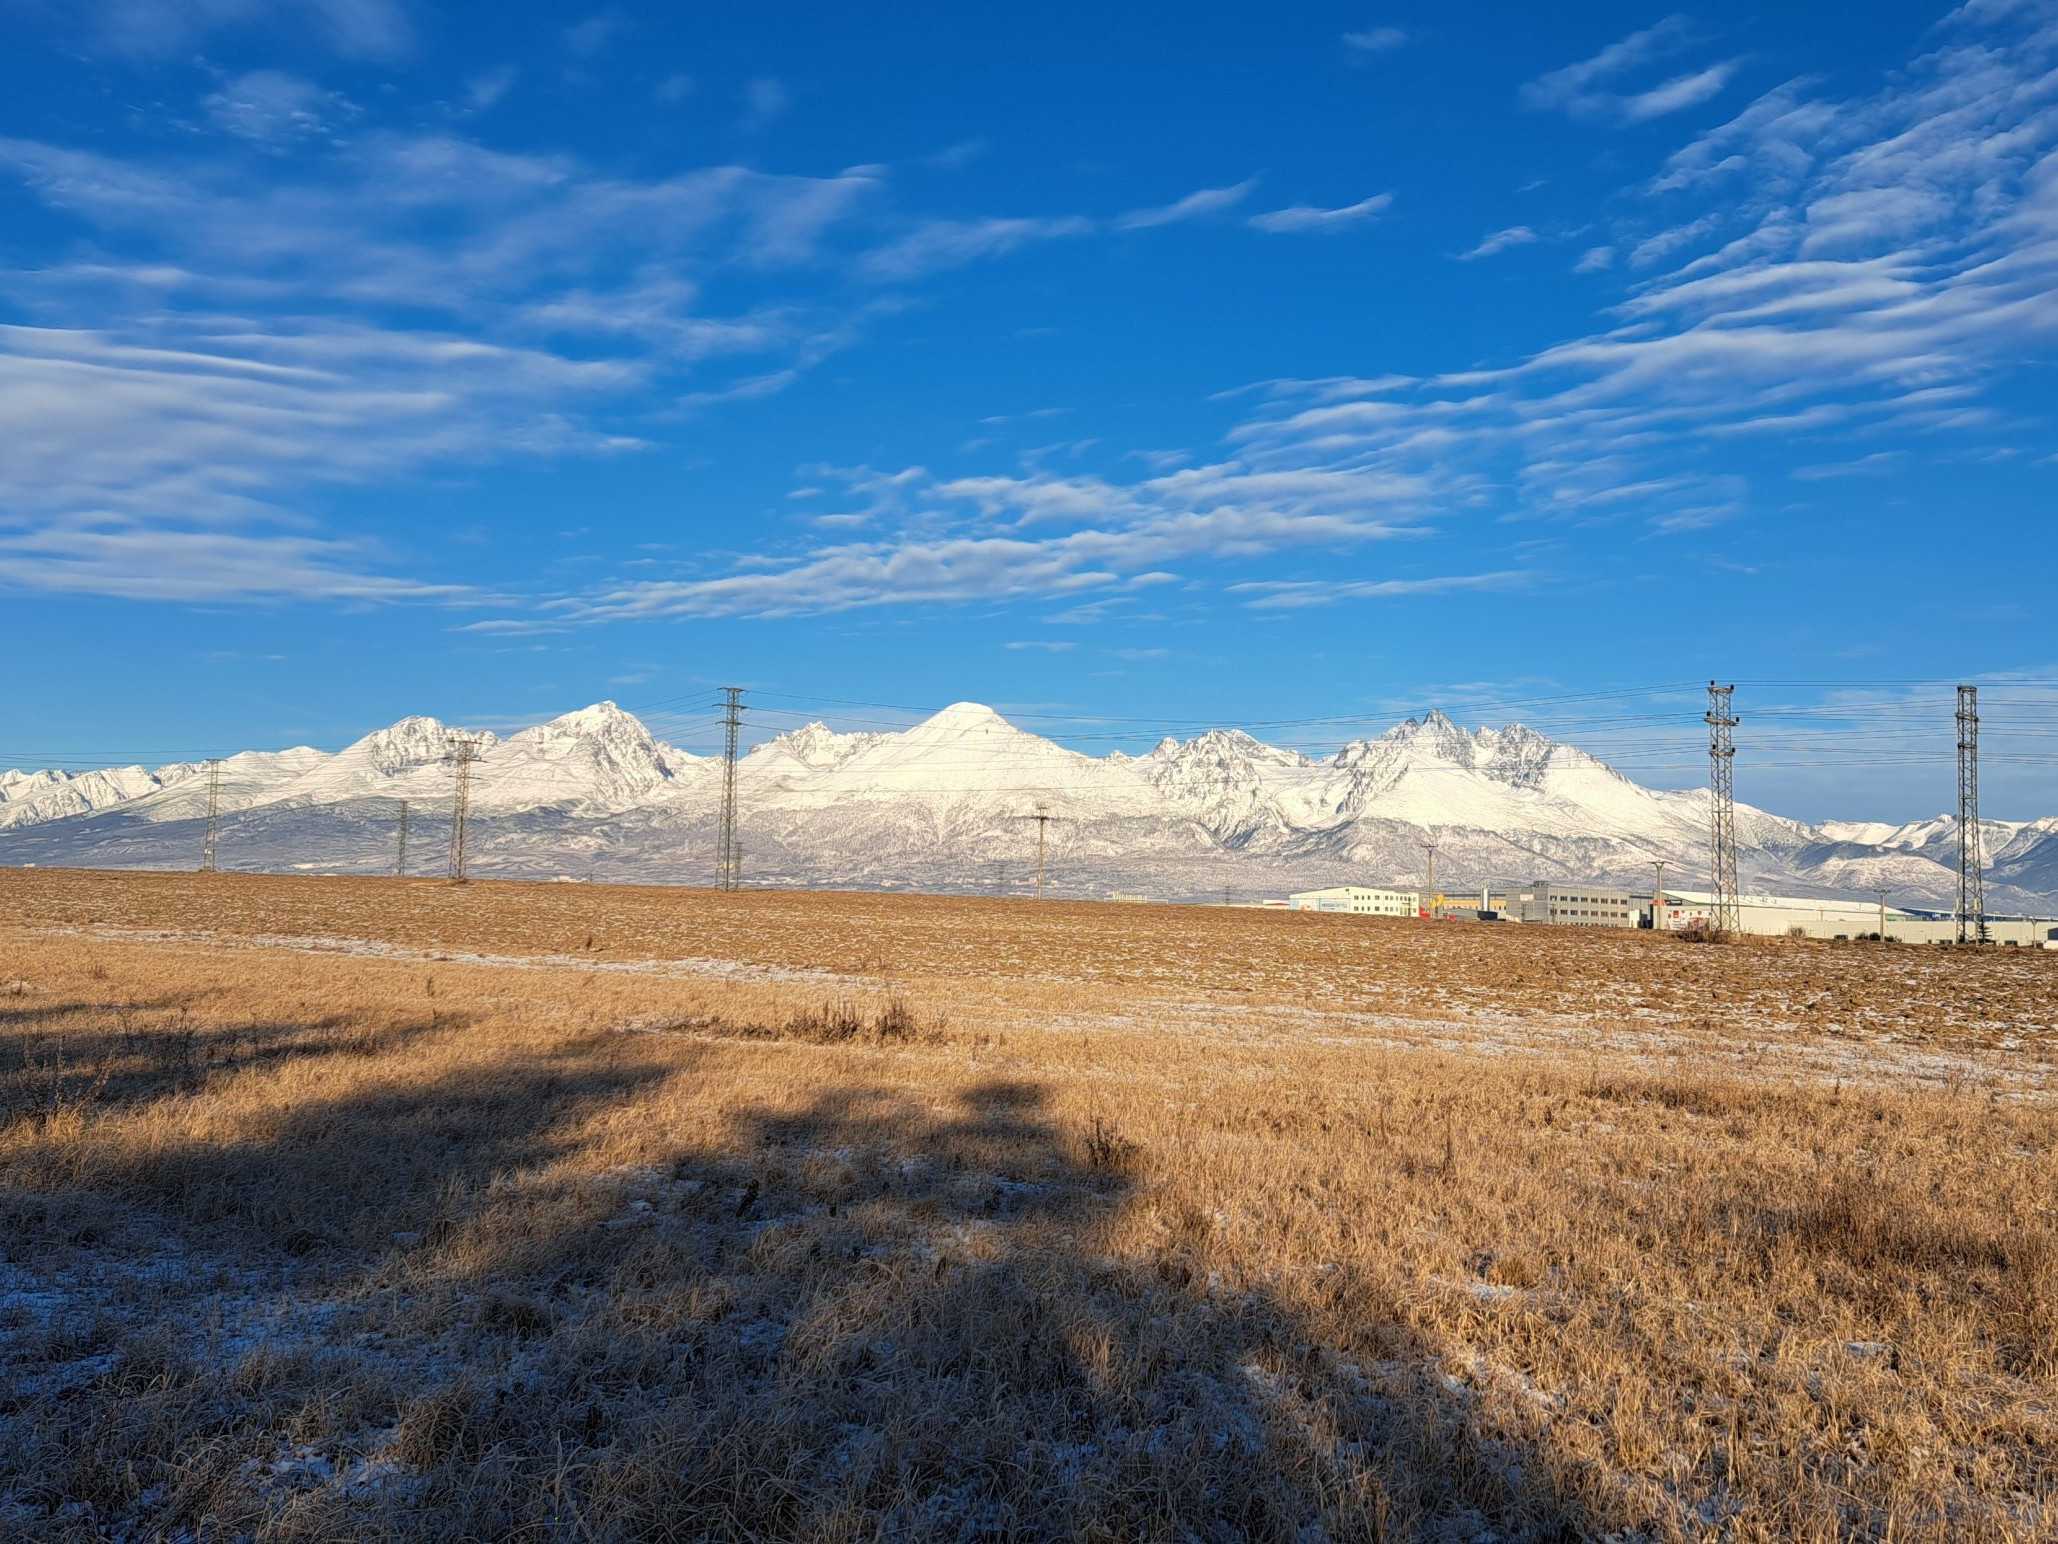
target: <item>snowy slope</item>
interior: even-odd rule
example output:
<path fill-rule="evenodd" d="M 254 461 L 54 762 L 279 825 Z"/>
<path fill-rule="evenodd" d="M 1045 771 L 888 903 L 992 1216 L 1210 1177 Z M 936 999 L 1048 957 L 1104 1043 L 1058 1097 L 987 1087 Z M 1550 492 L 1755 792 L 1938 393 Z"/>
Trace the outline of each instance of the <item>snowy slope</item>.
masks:
<path fill-rule="evenodd" d="M 1436 711 L 1316 760 L 1230 729 L 1164 741 L 1145 755 L 1087 756 L 1020 728 L 985 706 L 959 702 L 901 733 L 842 733 L 817 722 L 757 745 L 738 765 L 746 871 L 761 881 L 1020 889 L 1032 881 L 1039 810 L 1053 817 L 1043 834 L 1054 888 L 1065 893 L 1268 893 L 1337 881 L 1421 883 L 1434 837 L 1440 886 L 1457 894 L 1490 879 L 1599 878 L 1644 885 L 1659 861 L 1677 884 L 1706 870 L 1707 792 L 1647 790 L 1587 753 L 1517 724 L 1468 731 Z M 471 793 L 481 872 L 705 880 L 711 871 L 721 764 L 660 743 L 634 716 L 605 701 L 503 738 L 481 734 Z M 399 800 L 431 853 L 451 802 L 450 729 L 431 718 L 406 718 L 337 752 L 246 753 L 223 762 L 224 860 L 234 866 L 377 870 L 390 863 Z M 206 781 L 185 765 L 85 773 L 9 773 L 0 778 L 0 862 L 187 866 L 195 854 Z M 1810 825 L 1738 805 L 1742 875 L 1755 889 L 1864 894 L 1885 887 L 1906 903 L 1943 902 L 1956 890 L 1956 825 L 1950 820 Z M 2058 892 L 2058 818 L 1986 824 L 1990 903 L 1997 909 Z"/>
<path fill-rule="evenodd" d="M 0 828 L 32 825 L 111 808 L 142 819 L 180 819 L 204 814 L 209 794 L 205 763 L 170 763 L 151 771 L 138 766 L 82 772 L 36 774 L 45 781 L 32 792 L 0 802 Z M 221 760 L 218 795 L 221 809 L 238 810 L 265 801 L 279 787 L 327 759 L 322 753 L 305 746 L 278 752 L 243 752 Z M 16 782 L 17 790 L 35 785 L 36 777 Z"/>

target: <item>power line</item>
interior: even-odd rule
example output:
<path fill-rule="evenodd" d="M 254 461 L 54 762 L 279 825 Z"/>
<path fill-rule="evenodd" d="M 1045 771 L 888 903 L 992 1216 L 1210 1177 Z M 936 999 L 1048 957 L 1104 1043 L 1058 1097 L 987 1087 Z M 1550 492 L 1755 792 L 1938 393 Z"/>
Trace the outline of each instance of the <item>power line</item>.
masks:
<path fill-rule="evenodd" d="M 1978 788 L 1978 741 L 1979 723 L 1977 686 L 1961 684 L 1957 688 L 1957 709 L 1959 881 L 1957 942 L 1987 943 L 1988 935 L 1984 912 Z"/>
<path fill-rule="evenodd" d="M 744 687 L 724 687 L 723 719 L 724 735 L 722 801 L 718 841 L 718 889 L 732 892 L 740 887 L 741 855 L 737 829 L 737 770 L 739 737 L 743 710 L 742 699 Z"/>
<path fill-rule="evenodd" d="M 206 826 L 200 872 L 205 873 L 217 873 L 217 864 L 220 821 L 220 775 L 221 761 L 218 757 L 209 759 L 206 764 L 207 788 Z"/>
<path fill-rule="evenodd" d="M 1719 687 L 1711 680 L 1708 684 L 1708 710 L 1704 718 L 1710 729 L 1710 837 L 1711 887 L 1714 892 L 1714 928 L 1719 934 L 1728 935 L 1740 931 L 1733 789 L 1734 729 L 1739 721 L 1732 712 L 1733 685 Z"/>
<path fill-rule="evenodd" d="M 449 848 L 449 877 L 455 884 L 467 883 L 467 833 L 473 765 L 482 754 L 480 736 L 453 733 L 448 740 L 449 751 L 448 758 L 454 770 L 453 817 Z"/>

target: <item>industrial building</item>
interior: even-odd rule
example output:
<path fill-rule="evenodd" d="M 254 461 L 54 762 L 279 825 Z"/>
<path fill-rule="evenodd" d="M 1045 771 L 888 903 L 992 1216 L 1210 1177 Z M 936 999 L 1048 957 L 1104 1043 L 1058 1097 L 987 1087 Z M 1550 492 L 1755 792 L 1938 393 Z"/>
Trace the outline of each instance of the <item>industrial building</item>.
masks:
<path fill-rule="evenodd" d="M 1641 927 L 1644 909 L 1639 899 L 1626 889 L 1574 882 L 1566 885 L 1539 884 L 1522 888 L 1515 897 L 1514 916 L 1525 923 L 1579 926 Z"/>
<path fill-rule="evenodd" d="M 1920 944 L 1952 943 L 1957 939 L 1958 923 L 1949 915 L 1919 915 L 1874 901 L 1745 894 L 1738 898 L 1738 928 L 1743 933 L 1764 936 L 1796 936 L 1819 939 L 1852 939 L 1882 934 L 1887 941 Z M 1667 931 L 1712 924 L 1714 897 L 1711 892 L 1667 889 L 1653 909 L 1653 926 Z M 1988 918 L 1988 939 L 1997 945 L 2036 946 L 2058 941 L 2058 919 Z"/>
<path fill-rule="evenodd" d="M 1417 891 L 1353 886 L 1339 886 L 1324 889 L 1294 893 L 1287 898 L 1292 909 L 1336 913 L 1398 917 L 1416 917 L 1420 914 L 1421 898 Z"/>

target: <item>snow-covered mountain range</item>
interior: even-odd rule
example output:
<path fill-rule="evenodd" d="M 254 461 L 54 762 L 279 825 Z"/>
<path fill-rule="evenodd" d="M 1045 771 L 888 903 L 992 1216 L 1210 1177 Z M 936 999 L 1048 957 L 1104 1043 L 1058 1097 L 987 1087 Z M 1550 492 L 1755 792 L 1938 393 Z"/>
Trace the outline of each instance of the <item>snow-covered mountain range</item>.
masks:
<path fill-rule="evenodd" d="M 1647 790 L 1585 752 L 1518 725 L 1467 731 L 1436 711 L 1317 760 L 1228 729 L 1161 743 L 1145 755 L 1086 756 L 1016 727 L 987 707 L 961 702 L 900 733 L 840 733 L 816 722 L 754 747 L 737 771 L 746 876 L 764 882 L 1021 892 L 1032 884 L 1038 811 L 1048 814 L 1050 891 L 1059 894 L 1145 893 L 1174 899 L 1264 894 L 1329 883 L 1420 883 L 1433 836 L 1442 888 L 1455 893 L 1494 879 L 1569 878 L 1645 883 L 1660 860 L 1676 885 L 1696 885 L 1706 870 L 1707 792 Z M 483 734 L 472 786 L 472 872 L 483 875 L 705 881 L 713 874 L 721 763 L 660 743 L 635 716 L 606 701 L 503 738 Z M 401 802 L 408 803 L 415 872 L 440 872 L 451 806 L 450 728 L 412 716 L 331 754 L 304 747 L 226 757 L 219 776 L 223 867 L 358 872 L 392 870 Z M 0 773 L 0 864 L 186 867 L 197 861 L 209 787 L 204 764 Z M 1957 884 L 1956 822 L 1806 824 L 1739 804 L 1736 817 L 1746 887 L 1791 893 L 1891 894 L 1898 904 L 1948 904 Z M 1989 909 L 2051 909 L 2058 896 L 2058 817 L 1985 823 Z"/>

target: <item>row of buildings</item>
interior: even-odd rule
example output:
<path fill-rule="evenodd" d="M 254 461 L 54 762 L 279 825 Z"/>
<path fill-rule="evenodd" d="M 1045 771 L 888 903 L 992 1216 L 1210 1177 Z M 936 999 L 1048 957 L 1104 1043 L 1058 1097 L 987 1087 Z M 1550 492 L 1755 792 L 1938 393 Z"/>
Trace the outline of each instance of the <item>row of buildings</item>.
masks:
<path fill-rule="evenodd" d="M 1294 893 L 1283 904 L 1295 910 L 1445 920 L 1479 920 L 1549 925 L 1680 930 L 1711 924 L 1714 899 L 1712 893 L 1666 887 L 1656 894 L 1597 884 L 1536 883 L 1485 887 L 1477 896 L 1430 895 L 1414 889 L 1344 886 Z M 1957 921 L 1950 915 L 1906 910 L 1874 902 L 1746 894 L 1739 898 L 1738 921 L 1743 933 L 1836 940 L 1879 937 L 1894 943 L 1951 943 L 1957 938 Z M 2058 947 L 2058 919 L 1988 918 L 1988 939 L 2000 945 Z"/>

